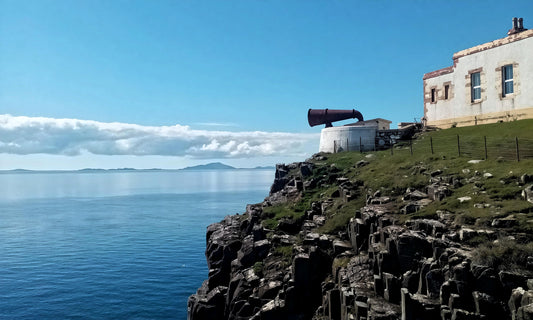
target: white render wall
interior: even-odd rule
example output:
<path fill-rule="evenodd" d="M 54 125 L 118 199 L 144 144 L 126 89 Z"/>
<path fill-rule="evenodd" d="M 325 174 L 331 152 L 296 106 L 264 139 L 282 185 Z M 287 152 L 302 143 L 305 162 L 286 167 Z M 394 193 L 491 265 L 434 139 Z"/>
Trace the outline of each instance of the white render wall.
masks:
<path fill-rule="evenodd" d="M 435 125 L 443 127 L 450 126 L 455 123 L 460 126 L 509 120 L 533 117 L 533 30 L 524 31 L 526 38 L 512 42 L 487 48 L 477 52 L 471 53 L 467 50 L 456 53 L 456 60 L 453 72 L 430 78 L 424 80 L 424 115 L 428 125 Z M 501 66 L 513 64 L 514 93 L 502 98 L 502 83 Z M 471 103 L 470 75 L 472 71 L 481 68 L 481 102 Z M 451 96 L 448 100 L 444 100 L 444 86 L 445 82 L 451 82 Z M 437 103 L 431 103 L 431 88 L 436 88 L 437 92 Z M 491 45 L 491 43 L 469 49 L 475 51 L 479 47 Z"/>
<path fill-rule="evenodd" d="M 322 129 L 320 143 L 319 152 L 333 153 L 341 151 L 353 151 L 364 150 L 362 151 L 374 150 L 377 126 L 341 126 L 337 127 L 331 127 Z M 361 142 L 361 150 L 360 147 L 360 140 Z"/>

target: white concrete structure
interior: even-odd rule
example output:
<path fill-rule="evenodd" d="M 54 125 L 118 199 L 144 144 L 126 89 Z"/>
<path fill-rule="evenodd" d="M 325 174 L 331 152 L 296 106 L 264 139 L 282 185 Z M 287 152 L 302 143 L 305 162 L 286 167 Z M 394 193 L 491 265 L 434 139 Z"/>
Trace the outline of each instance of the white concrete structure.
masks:
<path fill-rule="evenodd" d="M 376 137 L 377 130 L 389 130 L 391 121 L 379 118 L 370 120 L 362 121 L 352 124 L 336 127 L 329 127 L 322 129 L 320 143 L 319 152 L 335 153 L 342 151 L 369 151 L 375 149 Z"/>
<path fill-rule="evenodd" d="M 523 28 L 522 21 L 515 18 L 513 29 L 509 30 L 509 36 L 455 53 L 453 57 L 454 65 L 449 67 L 425 74 L 423 78 L 424 94 L 424 120 L 426 125 L 444 128 L 454 126 L 464 126 L 529 118 L 533 118 L 533 30 L 527 30 Z"/>

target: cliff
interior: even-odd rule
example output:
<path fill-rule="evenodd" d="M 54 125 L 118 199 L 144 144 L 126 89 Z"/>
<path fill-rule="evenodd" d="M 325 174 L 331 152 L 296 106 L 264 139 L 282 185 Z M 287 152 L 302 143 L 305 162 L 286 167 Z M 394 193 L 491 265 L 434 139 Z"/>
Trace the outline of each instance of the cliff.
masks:
<path fill-rule="evenodd" d="M 464 319 L 533 319 L 533 247 L 531 243 L 533 223 L 533 161 L 472 161 L 459 157 L 406 157 L 392 158 L 384 153 L 364 154 L 348 153 L 317 155 L 305 162 L 276 166 L 275 179 L 268 197 L 261 203 L 247 206 L 245 214 L 228 216 L 222 221 L 208 227 L 206 237 L 206 254 L 209 270 L 209 277 L 188 301 L 188 320 L 219 319 L 309 319 L 406 320 L 429 319 L 455 320 Z"/>

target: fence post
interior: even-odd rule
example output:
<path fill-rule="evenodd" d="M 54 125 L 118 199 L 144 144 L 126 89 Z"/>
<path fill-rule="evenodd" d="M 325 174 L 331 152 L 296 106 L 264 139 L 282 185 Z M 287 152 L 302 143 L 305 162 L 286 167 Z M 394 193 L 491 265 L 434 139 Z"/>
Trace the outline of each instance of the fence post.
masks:
<path fill-rule="evenodd" d="M 346 141 L 347 143 L 346 147 L 346 151 L 350 151 L 349 146 L 349 140 L 347 137 Z"/>
<path fill-rule="evenodd" d="M 361 154 L 362 152 L 362 139 L 360 135 L 359 140 L 360 140 L 359 143 L 359 150 Z"/>
<path fill-rule="evenodd" d="M 410 140 L 410 153 L 412 157 L 413 153 L 413 149 L 412 144 L 413 146 L 412 139 L 411 137 Z"/>
<path fill-rule="evenodd" d="M 457 145 L 459 158 L 461 155 L 460 146 L 460 142 L 459 135 L 457 135 Z"/>
<path fill-rule="evenodd" d="M 487 147 L 487 143 L 486 136 L 484 136 L 484 144 L 485 156 L 485 160 L 489 159 L 488 158 Z"/>
<path fill-rule="evenodd" d="M 433 144 L 432 137 L 430 137 L 430 142 L 431 150 L 431 154 L 434 154 Z"/>
<path fill-rule="evenodd" d="M 391 146 L 390 151 L 391 155 L 393 155 L 393 151 L 394 143 L 391 143 Z"/>
<path fill-rule="evenodd" d="M 516 147 L 516 152 L 517 160 L 518 162 L 520 161 L 519 146 L 518 139 L 519 138 L 515 137 Z"/>

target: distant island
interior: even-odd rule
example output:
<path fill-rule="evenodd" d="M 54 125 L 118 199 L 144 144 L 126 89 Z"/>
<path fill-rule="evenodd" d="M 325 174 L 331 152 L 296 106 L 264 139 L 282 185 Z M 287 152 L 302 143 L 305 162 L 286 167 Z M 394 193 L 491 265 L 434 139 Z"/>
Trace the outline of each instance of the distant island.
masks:
<path fill-rule="evenodd" d="M 200 165 L 192 166 L 181 169 L 179 170 L 248 170 L 252 169 L 259 170 L 274 170 L 276 166 L 259 166 L 252 168 L 238 168 L 224 164 L 220 162 L 216 162 L 214 163 L 209 163 L 204 165 Z"/>
<path fill-rule="evenodd" d="M 224 164 L 220 162 L 216 162 L 214 163 L 208 163 L 210 164 L 192 166 L 181 169 L 182 170 L 233 170 L 237 169 L 237 168 Z"/>
<path fill-rule="evenodd" d="M 181 169 L 166 169 L 156 168 L 146 169 L 124 168 L 105 169 L 95 168 L 87 168 L 76 170 L 34 170 L 22 169 L 4 170 L 0 170 L 0 174 L 3 173 L 40 173 L 38 172 L 47 173 L 73 173 L 71 172 L 80 173 L 119 172 L 142 172 L 165 171 L 189 171 L 212 170 L 274 170 L 276 166 L 259 166 L 252 168 L 238 168 L 218 162 L 186 167 Z"/>

